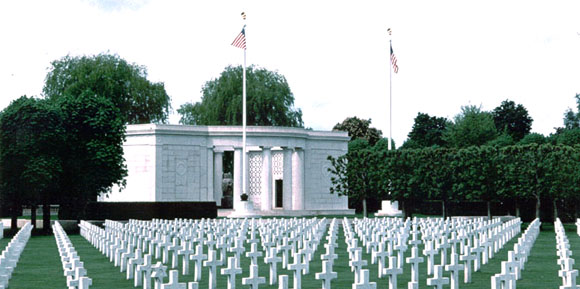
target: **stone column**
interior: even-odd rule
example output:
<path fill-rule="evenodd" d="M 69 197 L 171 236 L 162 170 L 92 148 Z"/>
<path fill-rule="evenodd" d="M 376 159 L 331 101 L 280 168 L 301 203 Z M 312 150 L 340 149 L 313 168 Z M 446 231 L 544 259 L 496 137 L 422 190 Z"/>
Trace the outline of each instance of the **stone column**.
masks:
<path fill-rule="evenodd" d="M 292 210 L 304 210 L 304 152 L 301 148 L 296 148 L 292 154 Z"/>
<path fill-rule="evenodd" d="M 262 156 L 262 165 L 261 188 L 261 211 L 270 211 L 272 208 L 272 191 L 273 187 L 272 182 L 272 156 L 270 147 L 263 147 L 262 150 L 263 155 Z"/>
<path fill-rule="evenodd" d="M 213 176 L 213 193 L 215 201 L 216 201 L 216 205 L 221 206 L 221 200 L 223 196 L 223 190 L 222 186 L 223 178 L 223 156 L 224 152 L 221 150 L 214 150 L 213 159 L 213 169 L 214 167 Z"/>
<path fill-rule="evenodd" d="M 283 206 L 284 210 L 292 210 L 292 198 L 293 200 L 292 191 L 292 184 L 293 178 L 292 173 L 292 158 L 293 148 L 286 147 L 283 151 Z"/>
<path fill-rule="evenodd" d="M 213 200 L 217 202 L 215 198 L 214 191 L 214 176 L 213 178 L 214 170 L 214 163 L 213 148 L 208 146 L 207 151 L 207 198 L 210 202 L 211 201 Z"/>
<path fill-rule="evenodd" d="M 241 202 L 240 195 L 241 197 L 242 191 L 242 148 L 240 147 L 234 149 L 234 156 L 233 179 L 233 206 L 234 210 L 239 210 Z"/>

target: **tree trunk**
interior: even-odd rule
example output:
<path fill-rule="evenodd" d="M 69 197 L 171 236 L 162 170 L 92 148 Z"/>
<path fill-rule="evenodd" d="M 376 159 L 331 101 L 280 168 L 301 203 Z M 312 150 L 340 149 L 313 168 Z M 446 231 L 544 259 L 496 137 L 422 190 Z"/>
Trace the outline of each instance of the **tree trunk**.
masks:
<path fill-rule="evenodd" d="M 11 210 L 11 227 L 10 231 L 11 231 L 13 235 L 16 234 L 17 230 L 18 230 L 17 226 L 17 222 L 19 214 L 19 207 L 21 207 L 17 204 L 13 204 Z"/>
<path fill-rule="evenodd" d="M 541 203 L 539 195 L 537 198 L 536 196 L 536 200 L 535 213 L 536 218 L 540 219 L 540 209 Z"/>
<path fill-rule="evenodd" d="M 37 206 L 36 205 L 32 205 L 34 206 L 31 206 L 31 224 L 33 227 L 34 230 L 36 228 L 37 218 L 36 214 L 37 210 Z"/>
<path fill-rule="evenodd" d="M 577 219 L 577 206 L 576 202 L 573 202 L 573 216 L 575 222 Z"/>
<path fill-rule="evenodd" d="M 442 215 L 443 219 L 446 219 L 446 203 L 443 199 L 442 204 Z"/>
<path fill-rule="evenodd" d="M 491 210 L 491 202 L 489 201 L 486 202 L 487 206 L 487 210 L 488 220 L 491 220 L 492 219 Z"/>
<path fill-rule="evenodd" d="M 401 205 L 401 209 L 403 218 L 406 219 L 407 217 L 407 211 L 405 206 L 405 202 L 403 199 L 400 203 Z"/>
<path fill-rule="evenodd" d="M 367 210 L 367 202 L 366 198 L 363 198 L 362 202 L 363 206 L 363 215 L 364 217 L 368 217 Z"/>
<path fill-rule="evenodd" d="M 555 222 L 558 217 L 558 211 L 557 204 L 557 200 L 554 198 L 552 202 L 553 202 L 553 219 Z"/>
<path fill-rule="evenodd" d="M 50 212 L 50 206 L 49 202 L 44 201 L 46 202 L 43 205 L 43 231 L 45 234 L 49 234 L 50 232 L 51 225 L 50 221 L 51 217 Z"/>
<path fill-rule="evenodd" d="M 518 202 L 517 201 L 516 199 L 515 204 L 515 211 L 516 217 L 518 217 L 519 219 L 520 215 L 520 207 Z"/>

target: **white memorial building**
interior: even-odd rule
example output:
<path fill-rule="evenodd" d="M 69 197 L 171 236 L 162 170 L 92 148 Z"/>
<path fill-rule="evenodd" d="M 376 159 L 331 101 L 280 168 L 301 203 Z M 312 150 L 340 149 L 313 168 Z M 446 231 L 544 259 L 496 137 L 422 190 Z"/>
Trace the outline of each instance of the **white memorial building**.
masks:
<path fill-rule="evenodd" d="M 115 186 L 109 195 L 99 200 L 107 202 L 195 202 L 199 201 L 216 202 L 217 206 L 221 206 L 222 196 L 223 160 L 225 152 L 233 152 L 233 206 L 234 212 L 243 210 L 247 203 L 241 201 L 242 187 L 242 126 L 199 126 L 143 124 L 127 126 L 124 155 L 128 171 L 127 186 L 121 191 Z M 247 126 L 247 158 L 246 191 L 249 197 L 248 201 L 259 215 L 353 214 L 354 210 L 348 209 L 348 199 L 328 192 L 331 185 L 328 156 L 339 157 L 347 152 L 349 138 L 346 132 L 307 130 L 302 128 Z"/>

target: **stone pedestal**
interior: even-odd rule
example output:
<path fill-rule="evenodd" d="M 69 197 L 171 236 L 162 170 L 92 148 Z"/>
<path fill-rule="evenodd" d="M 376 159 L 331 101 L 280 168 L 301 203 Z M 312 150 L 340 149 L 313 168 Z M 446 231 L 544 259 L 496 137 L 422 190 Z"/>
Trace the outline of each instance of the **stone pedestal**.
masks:
<path fill-rule="evenodd" d="M 239 201 L 238 205 L 232 214 L 228 215 L 229 218 L 259 218 L 262 216 L 261 215 L 257 213 L 259 212 L 254 210 L 253 203 L 250 201 Z"/>
<path fill-rule="evenodd" d="M 383 200 L 381 203 L 381 210 L 380 210 L 374 215 L 377 216 L 394 216 L 392 217 L 398 216 L 402 216 L 402 211 L 398 209 L 398 201 L 391 202 L 390 200 Z"/>

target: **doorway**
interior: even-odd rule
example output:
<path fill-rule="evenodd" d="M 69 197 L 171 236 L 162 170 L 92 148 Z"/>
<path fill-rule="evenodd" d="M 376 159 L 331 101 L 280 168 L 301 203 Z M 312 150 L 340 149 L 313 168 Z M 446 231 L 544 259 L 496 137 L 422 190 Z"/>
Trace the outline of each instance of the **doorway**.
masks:
<path fill-rule="evenodd" d="M 275 181 L 275 207 L 278 208 L 283 208 L 283 181 L 282 179 L 278 179 L 276 180 Z"/>

